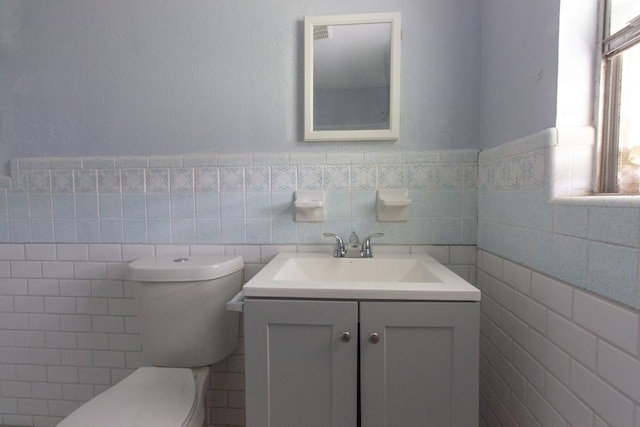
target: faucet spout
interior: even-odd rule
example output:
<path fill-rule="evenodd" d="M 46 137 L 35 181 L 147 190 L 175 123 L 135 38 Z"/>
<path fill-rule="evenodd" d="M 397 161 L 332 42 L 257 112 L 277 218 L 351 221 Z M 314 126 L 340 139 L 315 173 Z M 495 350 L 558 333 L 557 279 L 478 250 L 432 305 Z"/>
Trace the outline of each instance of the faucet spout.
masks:
<path fill-rule="evenodd" d="M 347 250 L 344 243 L 343 239 L 338 235 L 333 233 L 323 233 L 323 236 L 328 237 L 334 237 L 336 241 L 334 248 L 333 256 L 336 257 L 345 257 L 347 253 Z"/>
<path fill-rule="evenodd" d="M 371 243 L 370 239 L 374 237 L 381 237 L 385 234 L 381 233 L 374 233 L 370 235 L 364 240 L 364 241 L 361 248 L 360 255 L 363 258 L 372 258 L 373 256 L 372 250 Z"/>
<path fill-rule="evenodd" d="M 349 238 L 349 246 L 352 248 L 357 248 L 360 244 L 359 238 L 354 230 L 352 232 Z"/>

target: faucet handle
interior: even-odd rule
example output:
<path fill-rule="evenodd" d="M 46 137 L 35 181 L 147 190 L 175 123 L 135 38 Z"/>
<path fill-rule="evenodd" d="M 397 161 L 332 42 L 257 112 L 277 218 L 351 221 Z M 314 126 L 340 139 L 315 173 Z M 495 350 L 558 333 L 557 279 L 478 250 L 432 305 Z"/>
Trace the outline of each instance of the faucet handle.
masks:
<path fill-rule="evenodd" d="M 336 240 L 336 244 L 334 248 L 334 251 L 333 256 L 336 257 L 345 257 L 346 255 L 346 248 L 343 239 L 338 235 L 333 233 L 329 233 L 325 232 L 322 236 L 329 237 L 334 237 Z"/>
<path fill-rule="evenodd" d="M 383 233 L 374 233 L 370 235 L 364 240 L 364 241 L 362 245 L 360 253 L 361 257 L 365 258 L 369 258 L 373 257 L 371 246 L 371 242 L 370 239 L 374 237 L 381 237 L 385 234 Z"/>

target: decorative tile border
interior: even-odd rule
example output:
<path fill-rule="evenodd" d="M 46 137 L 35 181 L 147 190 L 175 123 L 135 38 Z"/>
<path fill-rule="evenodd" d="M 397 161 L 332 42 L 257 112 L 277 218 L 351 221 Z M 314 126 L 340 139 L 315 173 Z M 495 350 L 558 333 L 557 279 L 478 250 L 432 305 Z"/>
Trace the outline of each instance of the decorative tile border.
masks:
<path fill-rule="evenodd" d="M 356 229 L 361 233 L 379 231 L 386 232 L 385 243 L 475 244 L 476 212 L 468 207 L 476 204 L 477 164 L 478 150 L 453 150 L 449 151 L 348 153 L 286 153 L 127 157 L 98 157 L 71 159 L 16 159 L 11 162 L 12 186 L 0 190 L 0 242 L 171 243 L 321 243 L 323 231 L 346 233 Z M 375 216 L 375 191 L 379 188 L 407 188 L 416 202 L 407 223 L 377 223 Z M 326 223 L 297 224 L 291 206 L 293 192 L 299 189 L 326 190 L 329 202 Z M 445 211 L 432 208 L 446 199 L 453 208 Z"/>

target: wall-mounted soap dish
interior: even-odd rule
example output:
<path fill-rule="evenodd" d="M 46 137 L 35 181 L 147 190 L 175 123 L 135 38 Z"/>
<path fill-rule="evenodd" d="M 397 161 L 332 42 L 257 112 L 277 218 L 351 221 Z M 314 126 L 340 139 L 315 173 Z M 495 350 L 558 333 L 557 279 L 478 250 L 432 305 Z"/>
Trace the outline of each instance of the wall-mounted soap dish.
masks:
<path fill-rule="evenodd" d="M 324 221 L 325 217 L 324 211 L 325 203 L 325 192 L 321 190 L 305 190 L 301 191 L 296 191 L 294 196 L 295 218 L 297 222 L 317 222 Z"/>
<path fill-rule="evenodd" d="M 408 190 L 396 189 L 380 189 L 377 193 L 377 217 L 378 221 L 407 221 L 409 216 L 409 208 L 411 204 L 411 200 L 408 196 Z"/>

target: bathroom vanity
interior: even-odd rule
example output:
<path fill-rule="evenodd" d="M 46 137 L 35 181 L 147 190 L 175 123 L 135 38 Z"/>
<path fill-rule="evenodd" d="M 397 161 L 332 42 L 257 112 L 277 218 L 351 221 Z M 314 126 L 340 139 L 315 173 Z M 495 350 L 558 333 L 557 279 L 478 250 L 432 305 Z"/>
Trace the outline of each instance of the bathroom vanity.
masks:
<path fill-rule="evenodd" d="M 479 291 L 427 255 L 384 255 L 370 259 L 335 258 L 325 254 L 280 254 L 243 287 L 245 341 L 247 426 L 404 426 L 472 426 L 478 424 L 478 399 Z"/>

